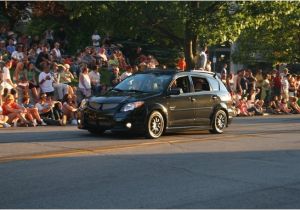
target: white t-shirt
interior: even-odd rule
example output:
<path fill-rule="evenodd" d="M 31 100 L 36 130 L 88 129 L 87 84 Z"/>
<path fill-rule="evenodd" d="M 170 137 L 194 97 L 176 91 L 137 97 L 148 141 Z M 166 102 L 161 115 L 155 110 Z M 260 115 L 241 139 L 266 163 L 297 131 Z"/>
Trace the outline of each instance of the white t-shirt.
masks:
<path fill-rule="evenodd" d="M 99 86 L 100 82 L 100 73 L 99 72 L 91 71 L 90 73 L 89 71 L 89 76 L 92 83 L 93 84 L 98 84 Z"/>
<path fill-rule="evenodd" d="M 7 67 L 3 67 L 3 81 L 1 85 L 4 89 L 5 88 L 9 89 L 9 90 L 13 88 L 7 81 L 7 80 L 11 80 L 10 72 L 8 68 Z"/>
<path fill-rule="evenodd" d="M 49 73 L 41 72 L 39 75 L 39 84 L 42 80 L 46 80 L 41 84 L 40 83 L 40 87 L 43 93 L 52 92 L 54 91 L 53 83 L 54 81 L 53 76 L 52 78 L 50 71 Z M 45 77 L 50 76 L 50 80 L 45 79 L 47 78 Z"/>
<path fill-rule="evenodd" d="M 82 82 L 80 78 L 79 81 L 79 85 L 78 87 L 82 89 L 91 89 L 91 82 L 90 78 L 88 74 L 81 74 L 82 78 L 83 76 L 83 80 Z"/>
<path fill-rule="evenodd" d="M 288 91 L 289 87 L 289 83 L 287 78 L 285 77 L 284 77 L 281 82 L 282 84 L 282 88 L 284 91 Z"/>
<path fill-rule="evenodd" d="M 42 104 L 40 103 L 36 103 L 35 107 L 37 108 L 39 113 L 41 114 L 44 112 L 41 112 L 45 109 L 49 108 L 50 107 L 49 103 L 45 102 L 47 103 Z"/>
<path fill-rule="evenodd" d="M 24 56 L 23 52 L 14 51 L 11 56 L 13 58 L 19 61 L 23 60 Z"/>
<path fill-rule="evenodd" d="M 99 45 L 99 44 L 101 37 L 97 34 L 93 34 L 92 36 L 93 46 L 98 47 Z"/>
<path fill-rule="evenodd" d="M 56 54 L 54 55 L 58 58 L 61 58 L 61 54 L 60 49 L 54 48 L 51 50 Z"/>

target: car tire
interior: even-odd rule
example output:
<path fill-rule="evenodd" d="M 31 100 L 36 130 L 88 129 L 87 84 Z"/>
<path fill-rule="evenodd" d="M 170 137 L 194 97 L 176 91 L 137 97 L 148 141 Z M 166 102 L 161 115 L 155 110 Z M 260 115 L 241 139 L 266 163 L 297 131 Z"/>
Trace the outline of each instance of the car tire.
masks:
<path fill-rule="evenodd" d="M 96 129 L 98 130 L 94 129 L 90 129 L 88 130 L 91 134 L 96 135 L 100 135 L 104 133 L 105 131 L 106 130 Z"/>
<path fill-rule="evenodd" d="M 208 131 L 215 134 L 220 134 L 224 132 L 224 130 L 227 126 L 228 121 L 227 116 L 227 114 L 222 110 L 217 110 L 214 114 L 212 120 L 212 129 Z"/>
<path fill-rule="evenodd" d="M 164 118 L 162 115 L 159 111 L 153 111 L 148 118 L 146 126 L 145 137 L 151 139 L 156 139 L 160 137 L 164 132 L 165 124 Z"/>

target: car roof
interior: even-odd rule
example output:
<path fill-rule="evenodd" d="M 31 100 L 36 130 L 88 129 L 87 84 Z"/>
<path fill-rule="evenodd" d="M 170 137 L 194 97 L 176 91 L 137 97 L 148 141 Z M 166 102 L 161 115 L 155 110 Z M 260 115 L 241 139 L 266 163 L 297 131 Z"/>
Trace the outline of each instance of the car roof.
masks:
<path fill-rule="evenodd" d="M 135 73 L 138 74 L 153 74 L 170 75 L 176 75 L 174 74 L 183 75 L 201 75 L 211 77 L 215 77 L 216 75 L 216 73 L 215 72 L 211 72 L 199 70 L 184 71 L 180 71 L 176 69 L 168 69 L 164 70 L 160 69 L 146 69 L 146 70 L 139 72 Z"/>

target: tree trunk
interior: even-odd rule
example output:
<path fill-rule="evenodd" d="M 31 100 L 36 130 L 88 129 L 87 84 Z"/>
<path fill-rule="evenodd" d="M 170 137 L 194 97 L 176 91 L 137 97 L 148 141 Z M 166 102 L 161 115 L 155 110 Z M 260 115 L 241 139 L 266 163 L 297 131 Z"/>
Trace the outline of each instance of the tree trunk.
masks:
<path fill-rule="evenodd" d="M 187 20 L 185 25 L 184 44 L 184 51 L 186 63 L 186 68 L 188 71 L 193 69 L 194 67 L 194 62 L 193 45 L 193 38 L 191 34 L 191 25 L 190 27 L 191 22 L 188 20 Z"/>

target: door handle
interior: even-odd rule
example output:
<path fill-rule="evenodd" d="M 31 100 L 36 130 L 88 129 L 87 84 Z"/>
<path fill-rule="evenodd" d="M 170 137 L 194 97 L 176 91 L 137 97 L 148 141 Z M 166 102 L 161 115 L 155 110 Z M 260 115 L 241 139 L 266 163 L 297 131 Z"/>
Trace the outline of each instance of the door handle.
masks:
<path fill-rule="evenodd" d="M 192 102 L 196 101 L 196 98 L 192 97 L 189 97 L 189 98 Z"/>
<path fill-rule="evenodd" d="M 218 99 L 217 95 L 213 95 L 211 98 L 214 100 Z"/>

